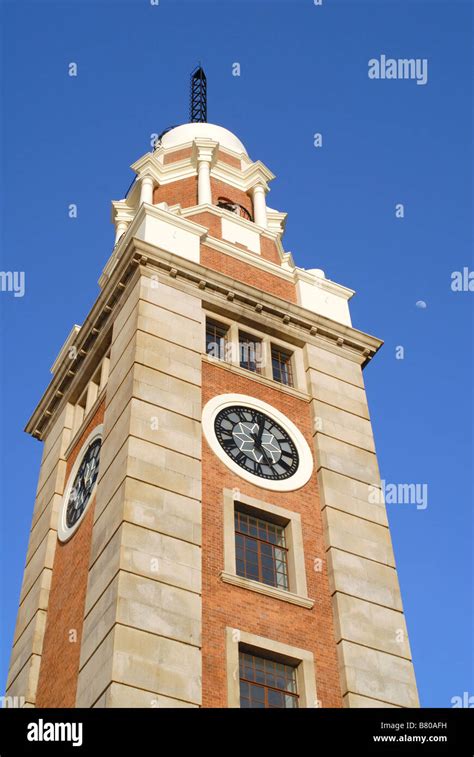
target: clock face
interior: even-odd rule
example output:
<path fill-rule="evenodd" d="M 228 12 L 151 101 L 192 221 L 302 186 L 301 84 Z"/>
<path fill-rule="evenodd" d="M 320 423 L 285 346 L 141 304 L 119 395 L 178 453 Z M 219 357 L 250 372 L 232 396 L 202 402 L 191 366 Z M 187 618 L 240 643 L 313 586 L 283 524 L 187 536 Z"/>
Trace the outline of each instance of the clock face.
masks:
<path fill-rule="evenodd" d="M 229 405 L 218 412 L 214 421 L 214 430 L 219 444 L 232 461 L 246 471 L 260 478 L 275 481 L 285 480 L 295 475 L 299 466 L 299 455 L 294 441 L 278 422 L 262 411 L 243 405 Z"/>
<path fill-rule="evenodd" d="M 73 528 L 80 518 L 84 511 L 90 499 L 94 485 L 97 479 L 99 468 L 99 461 L 101 445 L 101 439 L 100 437 L 93 440 L 84 453 L 72 485 L 66 507 L 65 516 L 65 524 L 67 529 Z"/>

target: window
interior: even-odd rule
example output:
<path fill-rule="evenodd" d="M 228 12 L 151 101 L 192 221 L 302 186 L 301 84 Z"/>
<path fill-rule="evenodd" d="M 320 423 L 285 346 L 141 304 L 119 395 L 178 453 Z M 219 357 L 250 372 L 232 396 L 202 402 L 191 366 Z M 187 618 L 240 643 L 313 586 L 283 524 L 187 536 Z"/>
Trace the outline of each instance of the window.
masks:
<path fill-rule="evenodd" d="M 250 652 L 240 650 L 239 654 L 240 708 L 298 708 L 298 700 L 296 667 L 264 657 L 258 656 Z"/>
<path fill-rule="evenodd" d="M 226 360 L 227 339 L 229 328 L 226 324 L 207 318 L 206 321 L 206 353 L 221 360 Z"/>
<path fill-rule="evenodd" d="M 272 344 L 271 350 L 272 360 L 272 371 L 274 380 L 288 386 L 293 386 L 293 378 L 291 360 L 292 354 Z"/>
<path fill-rule="evenodd" d="M 287 551 L 284 526 L 254 516 L 237 508 L 235 508 L 235 531 L 236 571 L 237 575 L 264 583 L 285 590 L 289 590 Z"/>
<path fill-rule="evenodd" d="M 239 331 L 239 345 L 240 367 L 261 374 L 264 365 L 263 352 L 263 344 L 262 340 L 255 336 L 241 331 Z"/>
<path fill-rule="evenodd" d="M 229 708 L 311 708 L 319 706 L 313 653 L 308 650 L 288 645 L 267 637 L 262 637 L 238 628 L 226 627 L 226 655 L 227 703 Z"/>
<path fill-rule="evenodd" d="M 282 391 L 294 392 L 294 390 L 307 391 L 302 349 L 284 341 L 284 334 L 271 335 L 260 329 L 257 320 L 243 322 L 237 317 L 233 318 L 231 313 L 223 309 L 222 312 L 208 310 L 202 325 L 202 349 L 211 359 L 236 368 L 252 372 L 257 381 L 266 382 L 270 381 Z"/>
<path fill-rule="evenodd" d="M 314 600 L 308 597 L 307 589 L 304 548 L 301 517 L 298 513 L 230 489 L 223 489 L 223 511 L 224 563 L 220 576 L 222 581 L 290 603 L 310 609 L 314 606 Z"/>
<path fill-rule="evenodd" d="M 217 206 L 235 214 L 247 220 L 252 221 L 252 217 L 248 210 L 243 206 L 225 197 L 219 197 L 217 202 Z"/>

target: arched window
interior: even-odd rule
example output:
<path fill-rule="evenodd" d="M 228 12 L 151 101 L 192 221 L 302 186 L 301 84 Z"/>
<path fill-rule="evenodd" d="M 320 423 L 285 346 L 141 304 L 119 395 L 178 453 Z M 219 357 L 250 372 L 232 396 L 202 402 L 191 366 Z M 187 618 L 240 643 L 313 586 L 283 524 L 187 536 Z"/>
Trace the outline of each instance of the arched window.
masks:
<path fill-rule="evenodd" d="M 241 205 L 225 197 L 219 197 L 217 201 L 217 206 L 227 210 L 246 219 L 246 220 L 253 221 L 253 219 L 251 215 L 247 209 Z"/>

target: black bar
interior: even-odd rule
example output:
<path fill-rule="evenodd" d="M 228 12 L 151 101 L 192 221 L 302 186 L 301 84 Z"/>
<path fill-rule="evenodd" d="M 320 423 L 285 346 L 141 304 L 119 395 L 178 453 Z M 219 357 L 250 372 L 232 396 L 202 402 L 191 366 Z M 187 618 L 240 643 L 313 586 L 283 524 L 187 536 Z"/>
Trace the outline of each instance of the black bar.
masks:
<path fill-rule="evenodd" d="M 92 755 L 105 746 L 109 757 L 116 755 L 145 755 L 150 748 L 155 755 L 175 749 L 181 754 L 184 748 L 194 749 L 214 745 L 225 755 L 226 743 L 222 741 L 222 729 L 226 729 L 233 751 L 240 740 L 247 752 L 251 733 L 252 752 L 259 738 L 267 751 L 274 740 L 279 752 L 287 744 L 293 751 L 309 749 L 311 755 L 329 755 L 328 749 L 335 749 L 337 754 L 387 754 L 448 755 L 452 757 L 472 757 L 474 744 L 472 709 L 406 709 L 398 708 L 376 709 L 228 709 L 186 708 L 168 709 L 157 706 L 149 709 L 0 709 L 0 757 L 16 757 L 20 755 Z M 46 740 L 50 734 L 69 736 L 71 741 Z M 28 734 L 32 737 L 44 737 L 41 741 L 28 740 Z"/>

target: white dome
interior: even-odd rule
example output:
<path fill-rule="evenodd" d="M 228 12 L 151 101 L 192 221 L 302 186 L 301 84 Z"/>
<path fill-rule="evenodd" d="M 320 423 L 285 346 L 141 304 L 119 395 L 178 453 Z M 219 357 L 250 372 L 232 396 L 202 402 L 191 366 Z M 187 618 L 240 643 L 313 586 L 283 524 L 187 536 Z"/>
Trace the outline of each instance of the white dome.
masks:
<path fill-rule="evenodd" d="M 240 140 L 232 133 L 223 127 L 214 124 L 197 122 L 185 124 L 176 127 L 167 132 L 162 138 L 161 142 L 163 147 L 167 149 L 191 142 L 196 138 L 204 138 L 211 139 L 219 143 L 221 146 L 237 153 L 248 153 Z"/>

